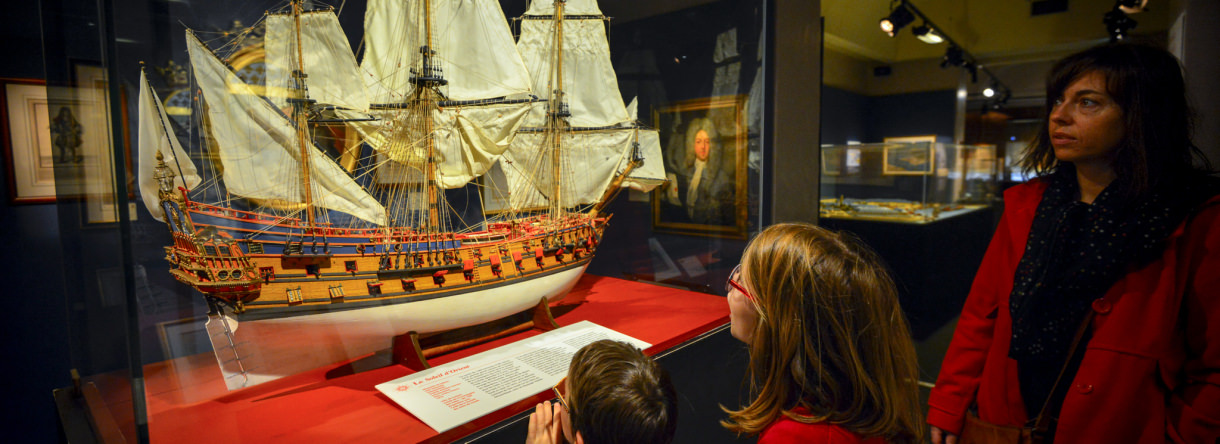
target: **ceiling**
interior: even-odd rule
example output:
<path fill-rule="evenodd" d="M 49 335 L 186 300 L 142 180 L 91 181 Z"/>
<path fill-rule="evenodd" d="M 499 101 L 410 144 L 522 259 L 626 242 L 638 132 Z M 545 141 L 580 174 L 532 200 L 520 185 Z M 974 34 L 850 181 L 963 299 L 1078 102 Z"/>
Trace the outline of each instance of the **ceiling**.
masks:
<path fill-rule="evenodd" d="M 1108 34 L 1102 22 L 1102 16 L 1114 6 L 1114 0 L 1068 0 L 1066 12 L 1031 16 L 1031 0 L 908 0 L 949 37 L 984 62 L 1009 62 L 1057 58 L 1068 52 L 1108 40 Z M 893 63 L 930 58 L 939 59 L 944 53 L 946 44 L 930 45 L 917 40 L 909 31 L 918 21 L 902 29 L 892 38 L 880 31 L 878 22 L 891 11 L 891 0 L 821 0 L 825 24 L 825 45 L 827 50 L 843 53 L 853 57 L 881 63 Z M 1170 11 L 1180 9 L 1178 0 L 1150 0 L 1149 10 L 1132 16 L 1139 24 L 1131 33 L 1141 35 L 1161 33 L 1171 27 Z"/>
<path fill-rule="evenodd" d="M 1067 0 L 1067 11 L 1031 17 L 1032 0 L 906 0 L 918 9 L 951 39 L 959 44 L 1013 90 L 1015 96 L 1040 94 L 1042 79 L 1051 62 L 1065 55 L 1108 40 L 1108 34 L 1102 22 L 1102 16 L 1114 6 L 1115 0 Z M 931 45 L 917 40 L 909 31 L 918 21 L 902 29 L 892 38 L 880 31 L 877 23 L 892 10 L 892 0 L 821 0 L 822 15 L 825 21 L 823 70 L 825 84 L 869 95 L 880 95 L 955 88 L 962 78 L 959 72 L 939 69 L 939 64 L 948 44 Z M 712 0 L 602 0 L 600 6 L 604 13 L 619 23 L 667 13 L 716 1 Z M 1131 33 L 1133 37 L 1165 34 L 1182 5 L 1182 0 L 1149 0 L 1148 11 L 1131 16 L 1139 24 Z M 892 76 L 877 79 L 871 72 L 878 65 L 892 66 Z M 982 87 L 971 83 L 971 91 Z"/>

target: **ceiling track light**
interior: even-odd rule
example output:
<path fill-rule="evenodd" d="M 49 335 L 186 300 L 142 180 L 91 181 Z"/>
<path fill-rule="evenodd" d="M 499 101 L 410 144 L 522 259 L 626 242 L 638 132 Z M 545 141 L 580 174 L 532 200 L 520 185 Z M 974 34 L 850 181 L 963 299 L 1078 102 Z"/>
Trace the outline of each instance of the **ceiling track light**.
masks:
<path fill-rule="evenodd" d="M 893 38 L 899 30 L 911 23 L 915 20 L 915 16 L 907 7 L 907 2 L 904 0 L 899 2 L 899 5 L 886 17 L 881 19 L 879 25 L 882 31 Z"/>
<path fill-rule="evenodd" d="M 946 50 L 945 54 L 942 58 L 940 65 L 941 68 L 946 68 L 951 66 L 956 67 L 963 67 L 967 64 L 964 51 L 959 47 L 955 45 L 950 45 Z"/>
<path fill-rule="evenodd" d="M 1103 21 L 1110 36 L 1111 43 L 1125 39 L 1129 31 L 1137 26 L 1137 22 L 1129 17 L 1121 8 L 1121 4 L 1122 0 L 1118 0 L 1114 8 L 1112 9 L 1103 16 Z"/>
<path fill-rule="evenodd" d="M 1117 0 L 1118 8 L 1126 14 L 1133 14 L 1145 11 L 1148 0 Z"/>
<path fill-rule="evenodd" d="M 984 66 L 979 64 L 976 58 L 967 52 L 956 42 L 939 28 L 913 4 L 906 0 L 895 0 L 890 3 L 893 8 L 888 16 L 882 19 L 880 23 L 882 30 L 892 37 L 903 27 L 912 23 L 917 18 L 921 20 L 921 25 L 912 28 L 912 34 L 922 41 L 931 44 L 947 42 L 948 46 L 940 64 L 941 68 L 961 68 L 969 72 L 972 83 L 977 83 L 980 70 L 991 79 L 991 85 L 992 95 L 986 96 L 990 99 L 995 95 L 999 103 L 1006 102 L 1011 93 L 1008 87 Z M 1116 0 L 1122 2 L 1145 1 L 1147 0 Z"/>
<path fill-rule="evenodd" d="M 919 40 L 929 44 L 938 44 L 944 42 L 944 39 L 936 29 L 931 26 L 926 21 L 922 24 L 913 28 L 912 29 L 912 33 Z"/>

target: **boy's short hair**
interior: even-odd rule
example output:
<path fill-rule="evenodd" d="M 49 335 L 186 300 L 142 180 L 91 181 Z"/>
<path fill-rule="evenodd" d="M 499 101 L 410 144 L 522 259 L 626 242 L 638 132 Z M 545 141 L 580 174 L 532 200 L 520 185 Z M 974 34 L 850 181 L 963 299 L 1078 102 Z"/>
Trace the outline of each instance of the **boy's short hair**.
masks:
<path fill-rule="evenodd" d="M 573 356 L 568 375 L 571 423 L 575 432 L 579 432 L 586 444 L 612 444 L 645 443 L 664 444 L 673 441 L 677 420 L 676 393 L 667 371 L 632 345 L 614 340 L 601 340 L 586 345 Z"/>

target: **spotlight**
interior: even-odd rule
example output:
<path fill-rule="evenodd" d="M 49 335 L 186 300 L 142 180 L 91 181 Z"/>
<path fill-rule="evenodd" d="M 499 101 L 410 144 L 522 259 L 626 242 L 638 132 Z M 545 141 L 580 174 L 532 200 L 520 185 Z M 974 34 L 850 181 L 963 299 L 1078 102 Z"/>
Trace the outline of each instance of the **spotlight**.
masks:
<path fill-rule="evenodd" d="M 1137 22 L 1129 17 L 1117 6 L 1103 16 L 1103 21 L 1111 38 L 1111 42 L 1123 40 L 1126 36 L 1128 31 L 1136 27 Z"/>
<path fill-rule="evenodd" d="M 923 24 L 912 29 L 912 33 L 920 40 L 929 44 L 938 44 L 944 42 L 944 38 L 933 28 L 926 23 Z"/>
<path fill-rule="evenodd" d="M 940 65 L 941 68 L 952 66 L 956 67 L 965 65 L 964 53 L 960 47 L 953 45 L 953 46 L 948 47 Z"/>
<path fill-rule="evenodd" d="M 981 92 L 984 96 L 989 98 L 994 96 L 995 94 L 995 90 L 992 86 L 988 86 Z"/>
<path fill-rule="evenodd" d="M 1146 5 L 1148 0 L 1117 0 L 1117 5 L 1120 10 L 1127 14 L 1134 14 L 1146 10 Z"/>
<path fill-rule="evenodd" d="M 887 33 L 890 37 L 894 37 L 898 30 L 914 21 L 915 17 L 907 8 L 905 2 L 903 2 L 886 17 L 880 20 L 880 27 L 883 32 Z"/>

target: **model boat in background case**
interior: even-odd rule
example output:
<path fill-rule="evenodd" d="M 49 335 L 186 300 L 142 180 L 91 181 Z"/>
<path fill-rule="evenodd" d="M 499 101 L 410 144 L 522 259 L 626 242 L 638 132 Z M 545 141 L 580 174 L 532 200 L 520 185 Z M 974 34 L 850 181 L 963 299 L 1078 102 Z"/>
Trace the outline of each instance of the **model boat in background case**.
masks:
<path fill-rule="evenodd" d="M 174 278 L 202 292 L 211 308 L 207 328 L 228 387 L 232 390 L 387 348 L 395 335 L 441 331 L 488 322 L 561 297 L 574 285 L 597 250 L 608 219 L 600 210 L 623 186 L 647 191 L 665 181 L 657 131 L 640 127 L 633 107 L 624 106 L 610 62 L 604 17 L 593 0 L 535 1 L 522 18 L 516 44 L 498 1 L 370 0 L 366 11 L 363 60 L 358 65 L 333 10 L 303 11 L 299 2 L 263 18 L 264 77 L 261 85 L 246 84 L 209 43 L 187 30 L 195 93 L 194 108 L 202 128 L 193 140 L 194 156 L 182 147 L 160 101 L 142 75 L 140 110 L 140 186 L 148 211 L 168 225 L 173 241 L 165 250 Z M 329 128 L 340 128 L 363 139 L 337 156 L 318 144 L 314 133 Z M 475 189 L 469 205 L 481 205 L 481 219 L 473 221 L 446 199 L 445 189 Z"/>

